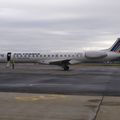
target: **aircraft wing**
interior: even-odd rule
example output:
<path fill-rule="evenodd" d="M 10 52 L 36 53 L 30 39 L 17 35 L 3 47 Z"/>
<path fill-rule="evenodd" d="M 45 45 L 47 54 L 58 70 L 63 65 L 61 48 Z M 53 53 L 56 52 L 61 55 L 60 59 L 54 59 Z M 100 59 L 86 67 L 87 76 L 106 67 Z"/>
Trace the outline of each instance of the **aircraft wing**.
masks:
<path fill-rule="evenodd" d="M 60 66 L 65 64 L 69 65 L 67 64 L 71 64 L 69 63 L 70 59 L 59 59 L 61 60 L 55 59 L 57 60 L 53 59 L 55 60 L 48 60 L 44 61 L 44 65 L 45 64 L 57 65 L 61 65 Z"/>
<path fill-rule="evenodd" d="M 53 60 L 55 61 L 50 61 L 50 63 L 48 64 L 55 65 L 59 65 L 68 64 L 66 65 L 70 64 L 69 61 L 71 60 L 68 59 L 64 59 L 66 60 L 55 60 L 57 61 Z"/>

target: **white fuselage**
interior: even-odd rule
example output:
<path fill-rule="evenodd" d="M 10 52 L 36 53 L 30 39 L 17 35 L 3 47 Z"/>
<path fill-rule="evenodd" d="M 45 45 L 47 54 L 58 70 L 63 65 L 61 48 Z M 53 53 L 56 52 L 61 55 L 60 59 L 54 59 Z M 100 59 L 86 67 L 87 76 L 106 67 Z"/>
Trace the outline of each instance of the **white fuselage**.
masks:
<path fill-rule="evenodd" d="M 60 66 L 66 71 L 70 70 L 69 69 L 69 65 L 72 64 L 76 64 L 84 62 L 106 62 L 117 59 L 120 59 L 120 38 L 118 38 L 114 44 L 109 49 L 97 51 L 89 51 L 69 52 L 50 52 L 52 51 L 46 52 L 40 52 L 32 53 L 34 52 L 25 53 L 21 52 L 23 53 L 12 52 L 0 53 L 0 63 L 4 63 L 3 62 L 7 63 L 7 67 L 12 66 L 13 70 L 14 68 L 14 63 L 36 63 L 45 64 L 56 65 Z"/>
<path fill-rule="evenodd" d="M 11 53 L 9 57 L 10 57 L 8 60 L 8 53 L 0 53 L 0 62 L 6 62 L 11 61 L 15 63 L 35 63 L 48 64 L 53 63 L 59 61 L 69 60 L 69 64 L 74 64 L 84 62 L 90 62 L 109 61 L 117 58 L 120 57 L 120 54 L 115 52 L 105 51 L 84 51 L 80 52 L 47 52 L 31 53 L 33 52 L 29 53 Z"/>

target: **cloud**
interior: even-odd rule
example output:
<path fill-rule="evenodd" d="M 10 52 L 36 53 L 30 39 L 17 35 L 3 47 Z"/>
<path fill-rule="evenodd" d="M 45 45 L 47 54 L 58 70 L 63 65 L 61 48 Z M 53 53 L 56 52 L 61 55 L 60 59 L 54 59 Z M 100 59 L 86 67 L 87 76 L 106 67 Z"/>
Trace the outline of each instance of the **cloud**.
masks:
<path fill-rule="evenodd" d="M 44 49 L 53 48 L 53 49 L 57 48 L 61 49 L 65 48 L 92 49 L 101 49 L 109 47 L 116 39 L 119 35 L 120 27 L 120 18 L 119 14 L 120 8 L 119 9 L 120 3 L 118 0 L 105 0 L 107 1 L 99 0 L 101 1 L 95 0 L 83 0 L 85 1 L 77 0 L 38 0 L 6 0 L 2 1 L 0 1 L 0 39 L 1 45 L 0 43 L 0 48 L 4 50 L 15 50 L 19 48 L 26 49 L 40 49 L 38 48 Z"/>

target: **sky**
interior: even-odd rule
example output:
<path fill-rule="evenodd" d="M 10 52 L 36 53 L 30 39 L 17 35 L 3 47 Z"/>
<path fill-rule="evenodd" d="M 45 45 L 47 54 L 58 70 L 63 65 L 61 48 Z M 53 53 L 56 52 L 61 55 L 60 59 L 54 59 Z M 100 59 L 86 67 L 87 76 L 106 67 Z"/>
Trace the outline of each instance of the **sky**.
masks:
<path fill-rule="evenodd" d="M 120 35 L 120 17 L 119 13 L 120 9 L 120 0 L 0 0 L 0 51 L 28 51 L 51 50 L 72 50 L 76 49 L 81 50 L 96 50 L 109 48 L 115 41 Z"/>

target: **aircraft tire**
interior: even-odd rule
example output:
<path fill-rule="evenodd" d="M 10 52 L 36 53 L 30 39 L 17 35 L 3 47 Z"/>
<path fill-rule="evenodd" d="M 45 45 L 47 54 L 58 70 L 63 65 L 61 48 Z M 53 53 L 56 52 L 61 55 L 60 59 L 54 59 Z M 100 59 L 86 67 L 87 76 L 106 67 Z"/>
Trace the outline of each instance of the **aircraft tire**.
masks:
<path fill-rule="evenodd" d="M 69 71 L 69 66 L 64 66 L 64 71 Z"/>

